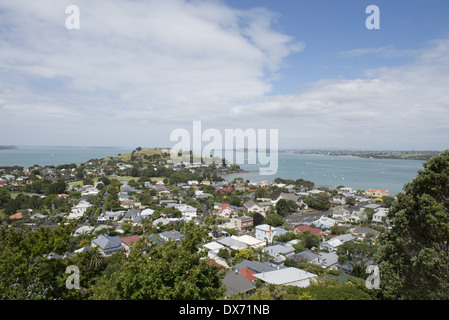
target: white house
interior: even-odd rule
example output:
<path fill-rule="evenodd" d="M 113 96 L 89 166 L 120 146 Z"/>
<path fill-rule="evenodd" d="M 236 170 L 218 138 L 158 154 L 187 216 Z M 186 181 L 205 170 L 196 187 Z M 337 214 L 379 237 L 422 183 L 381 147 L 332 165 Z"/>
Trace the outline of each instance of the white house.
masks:
<path fill-rule="evenodd" d="M 316 278 L 318 275 L 293 267 L 289 267 L 271 271 L 253 274 L 254 277 L 259 279 L 265 282 L 270 284 L 291 286 L 306 287 L 310 286 L 310 280 Z"/>
<path fill-rule="evenodd" d="M 82 200 L 76 205 L 72 208 L 72 213 L 76 214 L 80 214 L 83 215 L 89 207 L 90 207 L 93 205 L 88 202 L 84 200 Z"/>
<path fill-rule="evenodd" d="M 189 221 L 197 217 L 197 208 L 195 208 L 189 205 L 185 205 L 181 207 L 177 210 L 180 210 L 184 219 L 187 221 Z"/>
<path fill-rule="evenodd" d="M 273 242 L 273 238 L 274 236 L 284 234 L 288 232 L 285 229 L 273 227 L 267 224 L 262 224 L 264 225 L 259 225 L 255 227 L 255 238 L 262 241 L 267 241 L 268 239 L 268 243 L 272 243 Z"/>
<path fill-rule="evenodd" d="M 356 239 L 355 235 L 349 234 L 343 234 L 321 243 L 320 246 L 323 250 L 323 248 L 330 250 L 328 251 L 335 251 L 337 250 L 339 246 L 348 241 L 352 241 Z"/>
<path fill-rule="evenodd" d="M 372 223 L 378 225 L 384 225 L 389 223 L 387 222 L 389 222 L 387 217 L 388 209 L 384 208 L 380 208 L 373 214 L 372 219 Z"/>

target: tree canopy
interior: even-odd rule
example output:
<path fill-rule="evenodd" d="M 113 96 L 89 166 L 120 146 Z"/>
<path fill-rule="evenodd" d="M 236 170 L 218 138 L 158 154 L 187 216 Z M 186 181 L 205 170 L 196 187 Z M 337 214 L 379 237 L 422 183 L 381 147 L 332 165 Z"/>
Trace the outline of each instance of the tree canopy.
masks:
<path fill-rule="evenodd" d="M 381 236 L 381 246 L 377 255 L 381 277 L 380 285 L 385 298 L 396 299 L 449 299 L 449 173 L 449 151 L 447 150 L 423 164 L 423 169 L 418 171 L 418 175 L 410 182 L 404 185 L 404 193 L 399 193 L 395 202 L 391 205 L 388 216 L 393 226 L 391 231 Z"/>

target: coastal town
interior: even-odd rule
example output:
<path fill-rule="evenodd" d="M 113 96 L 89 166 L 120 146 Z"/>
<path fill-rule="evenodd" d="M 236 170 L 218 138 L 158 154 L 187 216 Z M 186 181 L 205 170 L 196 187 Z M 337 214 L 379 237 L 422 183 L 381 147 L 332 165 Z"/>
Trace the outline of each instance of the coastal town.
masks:
<path fill-rule="evenodd" d="M 237 165 L 192 163 L 172 164 L 166 149 L 137 149 L 133 153 L 100 159 L 93 159 L 81 164 L 69 164 L 54 166 L 0 167 L 0 219 L 3 230 L 19 229 L 29 234 L 69 227 L 66 242 L 53 252 L 40 252 L 39 258 L 61 262 L 95 254 L 98 271 L 88 284 L 82 282 L 77 298 L 81 299 L 100 282 L 98 275 L 114 273 L 111 267 L 120 255 L 121 267 L 138 252 L 148 255 L 148 259 L 156 259 L 150 252 L 166 246 L 193 246 L 192 252 L 200 257 L 198 264 L 206 264 L 220 282 L 215 285 L 217 299 L 320 299 L 331 294 L 348 295 L 336 298 L 363 299 L 376 299 L 377 291 L 365 283 L 369 273 L 366 268 L 376 265 L 374 254 L 378 237 L 389 230 L 388 210 L 395 198 L 385 190 L 354 190 L 349 186 L 327 187 L 296 177 L 289 179 L 276 178 L 272 181 L 244 181 L 238 178 L 227 182 L 225 174 L 240 172 Z M 179 255 L 175 263 L 184 263 L 185 256 Z M 68 275 L 58 273 L 57 277 L 67 279 Z M 181 269 L 180 273 L 189 273 L 191 269 Z M 39 290 L 38 296 L 45 299 L 45 294 Z M 186 300 L 194 297 L 180 295 Z M 89 265 L 89 273 L 96 268 Z M 12 297 L 2 293 L 5 299 Z M 48 246 L 47 251 L 56 247 Z"/>

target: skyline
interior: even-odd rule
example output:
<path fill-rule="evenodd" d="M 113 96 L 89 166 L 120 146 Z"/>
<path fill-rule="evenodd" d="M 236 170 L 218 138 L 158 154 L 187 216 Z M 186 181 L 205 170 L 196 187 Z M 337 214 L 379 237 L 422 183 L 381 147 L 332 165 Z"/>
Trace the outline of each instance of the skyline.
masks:
<path fill-rule="evenodd" d="M 0 113 L 2 120 L 0 145 L 46 145 L 171 147 L 170 133 L 177 128 L 191 129 L 193 121 L 200 120 L 205 128 L 226 129 L 279 129 L 279 149 L 426 150 L 448 150 L 449 124 L 449 23 L 445 14 L 449 4 L 440 0 L 425 3 L 418 1 L 320 1 L 183 1 L 110 1 L 107 5 L 98 2 L 41 0 L 34 2 L 4 0 L 0 5 Z M 65 7 L 74 4 L 80 8 L 80 30 L 67 30 Z M 380 30 L 368 30 L 365 25 L 367 6 L 375 4 L 380 8 Z"/>

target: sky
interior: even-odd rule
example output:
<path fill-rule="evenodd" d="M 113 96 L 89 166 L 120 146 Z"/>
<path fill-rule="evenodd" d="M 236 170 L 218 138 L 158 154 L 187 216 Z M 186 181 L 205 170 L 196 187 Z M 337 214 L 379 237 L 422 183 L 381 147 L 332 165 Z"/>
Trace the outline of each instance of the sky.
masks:
<path fill-rule="evenodd" d="M 202 129 L 216 129 L 222 132 L 227 129 L 278 129 L 278 148 L 293 149 L 323 148 L 377 150 L 443 150 L 449 148 L 449 3 L 445 0 L 275 0 L 163 0 L 34 0 L 1 0 L 0 8 L 0 145 L 48 145 L 151 147 L 173 147 L 170 134 L 178 128 L 192 131 L 193 121 L 201 121 Z M 379 7 L 379 29 L 368 29 L 365 22 L 372 15 L 365 10 L 370 4 Z M 74 4 L 79 10 L 79 28 L 71 30 L 72 12 L 65 9 Z"/>

